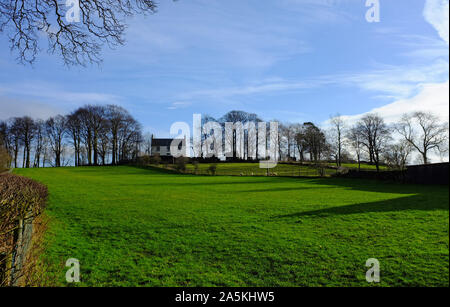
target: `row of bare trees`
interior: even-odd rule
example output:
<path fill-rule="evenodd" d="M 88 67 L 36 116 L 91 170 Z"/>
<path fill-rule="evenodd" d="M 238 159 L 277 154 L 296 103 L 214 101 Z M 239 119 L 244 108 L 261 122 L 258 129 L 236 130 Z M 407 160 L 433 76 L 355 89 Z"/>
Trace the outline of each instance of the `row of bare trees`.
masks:
<path fill-rule="evenodd" d="M 413 152 L 418 153 L 419 159 L 413 162 L 428 164 L 432 154 L 443 154 L 448 152 L 448 123 L 442 123 L 436 115 L 428 112 L 414 112 L 403 116 L 397 124 L 387 124 L 383 118 L 377 114 L 367 114 L 351 125 L 343 116 L 338 115 L 331 117 L 327 128 L 322 128 L 311 122 L 299 123 L 279 124 L 279 131 L 277 140 L 278 158 L 282 160 L 296 160 L 302 162 L 309 162 L 334 161 L 339 168 L 345 162 L 357 162 L 360 166 L 363 161 L 375 166 L 378 171 L 381 165 L 387 165 L 393 168 L 404 168 L 413 158 Z M 218 122 L 220 130 L 228 123 L 243 123 L 243 131 L 239 132 L 239 127 L 235 125 L 232 135 L 222 135 L 222 147 L 227 142 L 233 145 L 233 159 L 244 159 L 265 158 L 258 152 L 259 132 L 258 124 L 263 121 L 255 114 L 239 111 L 232 111 L 218 119 L 208 116 L 202 117 L 202 126 L 205 127 L 210 122 Z M 209 129 L 203 129 L 202 142 L 214 136 L 214 132 Z M 205 156 L 205 145 L 198 148 L 193 148 L 194 156 Z M 242 155 L 237 158 L 235 149 L 239 146 L 243 146 Z M 251 133 L 252 127 L 256 127 L 256 134 Z"/>
<path fill-rule="evenodd" d="M 338 114 L 330 119 L 331 127 L 328 132 L 331 154 L 339 167 L 349 154 L 355 158 L 360 166 L 362 160 L 366 160 L 371 164 L 375 165 L 378 171 L 382 163 L 395 168 L 403 169 L 411 159 L 414 152 L 419 154 L 418 162 L 425 164 L 430 164 L 430 155 L 448 153 L 448 123 L 441 123 L 439 117 L 429 112 L 413 112 L 403 115 L 399 122 L 389 125 L 378 114 L 368 114 L 364 116 L 353 126 L 348 126 L 344 118 Z"/>
<path fill-rule="evenodd" d="M 338 167 L 344 163 L 356 161 L 360 166 L 363 161 L 373 165 L 379 170 L 381 165 L 388 165 L 394 168 L 404 168 L 412 159 L 413 152 L 418 154 L 420 163 L 429 164 L 431 154 L 442 154 L 448 152 L 448 124 L 440 122 L 438 116 L 425 112 L 414 112 L 403 116 L 399 123 L 388 125 L 378 114 L 367 114 L 351 126 L 344 117 L 337 115 L 330 118 L 329 127 L 324 129 L 311 122 L 279 125 L 277 143 L 278 159 L 305 162 L 335 161 Z M 9 152 L 14 166 L 19 167 L 19 158 L 23 167 L 56 166 L 64 166 L 72 161 L 75 166 L 86 165 L 117 164 L 121 161 L 136 159 L 139 155 L 141 143 L 148 155 L 151 151 L 151 140 L 146 141 L 142 136 L 140 124 L 124 109 L 115 105 L 101 106 L 86 105 L 65 116 L 59 115 L 44 121 L 27 117 L 13 118 L 5 122 L 0 122 L 0 146 Z M 205 146 L 206 140 L 215 135 L 214 129 L 203 129 L 202 142 L 198 148 L 192 148 L 193 155 L 199 157 L 218 156 L 220 146 L 223 153 L 227 143 L 231 145 L 233 160 L 250 160 L 267 158 L 260 150 L 259 141 L 260 125 L 263 121 L 255 114 L 241 111 L 232 111 L 217 120 L 210 116 L 202 116 L 202 127 L 211 122 L 217 122 L 217 129 L 223 131 L 228 122 L 234 124 L 233 133 L 221 135 L 222 145 L 210 142 Z M 67 151 L 72 151 L 72 158 L 67 158 Z M 267 139 L 266 146 L 272 141 Z"/>
<path fill-rule="evenodd" d="M 436 154 L 440 155 L 448 153 L 448 123 L 441 123 L 439 117 L 429 112 L 413 112 L 403 115 L 399 122 L 390 125 L 386 124 L 382 117 L 376 114 L 368 114 L 364 116 L 353 126 L 347 127 L 344 118 L 338 115 L 334 117 L 330 121 L 332 125 L 331 131 L 333 148 L 335 158 L 338 165 L 342 162 L 342 153 L 347 150 L 355 155 L 359 165 L 362 159 L 368 159 L 368 162 L 375 165 L 378 171 L 381 163 L 386 164 L 391 167 L 403 169 L 412 158 L 412 154 L 415 152 L 419 154 L 418 163 L 429 164 L 431 155 Z"/>
<path fill-rule="evenodd" d="M 28 116 L 12 118 L 6 121 L 0 121 L 0 147 L 5 148 L 11 157 L 11 166 L 23 168 L 52 166 L 56 167 L 65 166 L 71 164 L 78 166 L 84 165 L 117 164 L 121 161 L 136 159 L 142 139 L 141 125 L 122 107 L 114 105 L 101 106 L 97 105 L 86 105 L 65 116 L 58 115 L 45 120 L 35 120 Z"/>

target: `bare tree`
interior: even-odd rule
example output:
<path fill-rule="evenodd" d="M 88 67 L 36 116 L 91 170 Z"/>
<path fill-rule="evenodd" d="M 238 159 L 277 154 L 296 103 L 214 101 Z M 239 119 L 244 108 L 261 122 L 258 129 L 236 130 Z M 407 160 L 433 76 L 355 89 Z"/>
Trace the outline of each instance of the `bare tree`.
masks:
<path fill-rule="evenodd" d="M 223 130 L 220 124 L 216 122 L 211 121 L 202 126 L 202 133 L 206 136 L 203 145 L 203 152 L 205 158 L 220 158 L 223 153 Z"/>
<path fill-rule="evenodd" d="M 287 160 L 291 159 L 295 156 L 294 151 L 295 153 L 295 140 L 298 128 L 296 125 L 289 123 L 285 123 L 287 124 L 280 124 L 279 127 L 279 151 L 280 157 L 282 156 L 283 152 L 283 150 Z"/>
<path fill-rule="evenodd" d="M 211 116 L 206 114 L 201 117 L 201 121 L 200 126 L 201 131 L 200 142 L 194 142 L 193 145 L 193 150 L 195 154 L 196 152 L 196 156 L 201 157 L 206 157 L 208 153 L 205 151 L 204 144 L 209 134 L 205 132 L 204 126 L 209 122 L 215 122 L 216 120 L 215 118 Z"/>
<path fill-rule="evenodd" d="M 34 160 L 33 167 L 38 167 L 40 166 L 41 156 L 45 142 L 45 122 L 42 120 L 36 120 L 35 123 L 36 130 L 35 139 Z"/>
<path fill-rule="evenodd" d="M 54 157 L 54 162 L 55 160 L 54 166 L 59 168 L 62 164 L 61 158 L 63 151 L 63 140 L 66 130 L 66 117 L 58 115 L 50 118 L 46 122 L 46 130 L 47 134 Z"/>
<path fill-rule="evenodd" d="M 280 123 L 278 127 L 277 148 L 278 152 L 278 159 L 282 160 L 285 156 L 287 159 L 288 151 L 287 153 L 288 143 L 287 137 L 288 133 L 288 128 L 287 126 L 283 124 L 278 120 L 272 120 L 275 122 L 280 122 Z"/>
<path fill-rule="evenodd" d="M 79 20 L 72 22 L 65 17 L 71 7 L 67 7 L 61 1 L 53 0 L 1 0 L 0 5 L 0 33 L 5 32 L 10 37 L 10 48 L 18 53 L 17 60 L 22 63 L 33 63 L 40 50 L 40 37 L 46 36 L 48 40 L 49 52 L 61 56 L 66 65 L 84 65 L 88 63 L 100 63 L 101 48 L 105 45 L 112 47 L 124 44 L 124 32 L 126 28 L 125 19 L 137 14 L 146 14 L 155 12 L 156 8 L 155 2 L 151 0 L 85 0 L 73 1 L 75 6 L 78 1 L 80 7 L 74 7 L 74 13 L 79 10 Z"/>
<path fill-rule="evenodd" d="M 102 125 L 100 126 L 98 139 L 99 141 L 98 149 L 98 153 L 100 157 L 102 165 L 106 165 L 107 163 L 107 156 L 109 155 L 110 147 L 111 149 L 110 143 L 111 145 L 110 122 L 106 119 L 108 118 L 102 118 Z"/>
<path fill-rule="evenodd" d="M 71 138 L 74 149 L 74 165 L 79 167 L 80 163 L 81 140 L 81 120 L 80 113 L 78 110 L 66 116 L 66 119 L 67 131 Z"/>
<path fill-rule="evenodd" d="M 119 142 L 118 153 L 119 151 L 119 161 L 123 160 L 123 161 L 132 159 L 137 158 L 138 152 L 139 152 L 138 147 L 142 140 L 142 129 L 140 124 L 131 116 L 127 116 L 123 121 L 123 124 L 119 132 L 118 138 Z"/>
<path fill-rule="evenodd" d="M 305 153 L 307 149 L 308 144 L 307 143 L 306 133 L 306 129 L 304 125 L 299 125 L 297 129 L 297 132 L 295 136 L 295 140 L 300 162 L 303 163 L 305 160 Z"/>
<path fill-rule="evenodd" d="M 108 105 L 106 108 L 106 117 L 109 122 L 110 131 L 111 135 L 112 163 L 114 165 L 116 165 L 119 159 L 118 156 L 118 151 L 119 131 L 124 127 L 126 118 L 130 117 L 129 113 L 123 108 L 115 105 Z"/>
<path fill-rule="evenodd" d="M 79 135 L 81 140 L 79 149 L 80 155 L 79 165 L 84 164 L 92 165 L 92 150 L 93 136 L 89 111 L 86 107 L 82 107 L 77 109 L 74 113 L 79 121 Z"/>
<path fill-rule="evenodd" d="M 21 127 L 20 118 L 15 118 L 11 119 L 10 122 L 8 130 L 8 135 L 10 146 L 11 147 L 10 152 L 12 152 L 12 156 L 14 163 L 14 167 L 17 168 L 18 166 L 18 155 L 21 144 L 20 142 L 21 140 Z"/>
<path fill-rule="evenodd" d="M 357 126 L 355 126 L 348 131 L 347 139 L 348 139 L 350 144 L 354 150 L 356 155 L 358 166 L 358 170 L 362 169 L 361 168 L 362 149 L 363 145 L 362 138 L 363 137 Z"/>
<path fill-rule="evenodd" d="M 92 145 L 93 157 L 93 165 L 98 165 L 99 157 L 99 140 L 100 134 L 104 127 L 106 123 L 105 116 L 105 109 L 103 106 L 93 105 L 88 105 L 84 107 L 87 113 L 87 124 L 89 127 L 88 129 L 90 133 L 90 140 Z"/>
<path fill-rule="evenodd" d="M 10 144 L 9 145 L 8 130 L 8 123 L 4 121 L 0 121 L 0 147 L 2 147 L 9 152 Z"/>
<path fill-rule="evenodd" d="M 247 159 L 254 160 L 258 159 L 258 127 L 259 121 L 249 121 L 244 127 L 244 128 L 247 132 L 246 137 L 246 143 Z"/>
<path fill-rule="evenodd" d="M 225 136 L 225 143 L 231 145 L 232 156 L 234 160 L 235 159 L 240 158 L 240 159 L 244 158 L 244 131 L 243 127 L 249 120 L 250 114 L 244 111 L 233 110 L 225 114 L 219 121 L 221 123 L 225 126 L 229 125 L 228 126 L 231 130 L 231 134 Z M 231 153 L 225 153 L 230 155 Z"/>
<path fill-rule="evenodd" d="M 396 129 L 404 138 L 408 142 L 420 153 L 424 164 L 429 164 L 429 152 L 442 152 L 447 150 L 446 146 L 448 139 L 448 123 L 443 123 L 441 124 L 438 117 L 431 113 L 421 112 L 415 112 L 411 114 L 406 114 L 403 116 L 400 124 L 396 125 Z"/>
<path fill-rule="evenodd" d="M 388 146 L 386 150 L 385 157 L 387 164 L 392 168 L 401 170 L 405 169 L 408 162 L 409 157 L 412 150 L 412 146 L 407 140 L 403 140 L 395 144 Z"/>
<path fill-rule="evenodd" d="M 336 149 L 336 162 L 338 167 L 340 167 L 342 163 L 342 154 L 344 146 L 345 138 L 345 122 L 343 118 L 340 114 L 337 114 L 331 118 L 330 121 L 332 128 L 331 132 L 332 132 L 333 139 L 332 143 Z"/>
<path fill-rule="evenodd" d="M 27 116 L 23 117 L 17 118 L 15 120 L 15 126 L 19 135 L 20 142 L 23 146 L 23 150 L 22 167 L 30 168 L 31 143 L 34 137 L 35 129 L 35 124 L 33 119 Z"/>
<path fill-rule="evenodd" d="M 8 126 L 6 122 L 0 121 L 0 171 L 1 171 L 6 168 L 10 167 L 11 160 L 8 148 L 9 148 L 9 144 L 8 137 L 7 132 L 8 134 Z"/>
<path fill-rule="evenodd" d="M 381 117 L 376 114 L 367 114 L 358 122 L 356 128 L 361 137 L 361 142 L 366 149 L 369 155 L 370 162 L 376 165 L 377 172 L 380 169 L 381 155 L 387 144 L 390 138 L 390 130 Z"/>
<path fill-rule="evenodd" d="M 145 133 L 143 136 L 143 146 L 144 146 L 143 150 L 145 155 L 150 156 L 151 154 L 151 146 L 153 135 L 150 133 Z"/>
<path fill-rule="evenodd" d="M 325 135 L 322 130 L 311 122 L 303 123 L 304 129 L 303 136 L 305 144 L 310 156 L 310 161 L 316 162 L 320 161 L 325 150 L 327 146 L 326 141 Z"/>

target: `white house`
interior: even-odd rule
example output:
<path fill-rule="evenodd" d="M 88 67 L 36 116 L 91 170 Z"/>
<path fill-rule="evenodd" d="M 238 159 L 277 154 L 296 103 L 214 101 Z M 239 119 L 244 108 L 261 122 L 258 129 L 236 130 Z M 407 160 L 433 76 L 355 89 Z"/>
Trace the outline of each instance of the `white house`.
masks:
<path fill-rule="evenodd" d="M 159 154 L 162 158 L 163 156 L 168 157 L 172 157 L 170 148 L 171 144 L 174 139 L 164 138 L 153 138 L 153 136 L 152 135 L 151 146 L 151 155 L 153 156 L 157 154 Z M 182 145 L 185 141 L 183 139 L 179 139 L 179 149 L 181 149 Z"/>

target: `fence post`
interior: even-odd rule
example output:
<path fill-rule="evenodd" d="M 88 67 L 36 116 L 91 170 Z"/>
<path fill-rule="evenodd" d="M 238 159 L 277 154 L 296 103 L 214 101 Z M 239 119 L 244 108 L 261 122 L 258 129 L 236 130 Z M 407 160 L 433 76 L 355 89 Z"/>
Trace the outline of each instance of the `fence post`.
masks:
<path fill-rule="evenodd" d="M 12 254 L 11 265 L 10 284 L 12 287 L 15 283 L 17 278 L 16 276 L 20 269 L 22 249 L 23 235 L 23 227 L 24 223 L 22 218 L 21 217 L 18 221 L 18 227 L 15 231 L 13 247 L 14 249 Z"/>

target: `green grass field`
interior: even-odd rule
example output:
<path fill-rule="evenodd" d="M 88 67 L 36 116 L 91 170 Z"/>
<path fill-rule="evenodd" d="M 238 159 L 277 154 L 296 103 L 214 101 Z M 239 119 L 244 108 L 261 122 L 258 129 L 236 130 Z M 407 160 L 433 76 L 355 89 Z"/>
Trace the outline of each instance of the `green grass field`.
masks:
<path fill-rule="evenodd" d="M 376 166 L 375 165 L 365 164 L 361 164 L 361 170 L 376 170 Z M 342 163 L 342 167 L 353 169 L 358 169 L 358 164 L 352 163 Z M 383 165 L 380 165 L 380 169 L 381 171 L 388 170 L 388 167 Z M 336 166 L 336 164 L 335 164 L 331 164 L 329 165 Z"/>
<path fill-rule="evenodd" d="M 65 286 L 65 261 L 69 258 L 78 258 L 81 265 L 81 286 L 370 286 L 365 280 L 365 263 L 368 258 L 377 258 L 381 265 L 381 286 L 449 286 L 449 186 L 428 186 L 406 185 L 359 180 L 327 178 L 242 177 L 177 175 L 160 170 L 129 167 L 94 167 L 92 168 L 16 169 L 15 173 L 31 177 L 47 185 L 50 193 L 47 214 L 51 219 L 46 237 L 47 247 L 43 257 L 48 266 L 43 269 L 47 277 L 56 279 L 55 285 Z"/>

